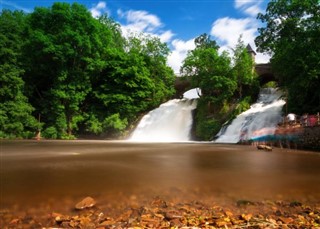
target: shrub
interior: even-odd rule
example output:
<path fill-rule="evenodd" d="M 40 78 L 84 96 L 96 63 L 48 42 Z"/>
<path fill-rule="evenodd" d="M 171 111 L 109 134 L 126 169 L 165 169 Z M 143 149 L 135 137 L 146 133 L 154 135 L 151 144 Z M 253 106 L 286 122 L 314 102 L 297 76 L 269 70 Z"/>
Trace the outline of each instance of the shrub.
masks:
<path fill-rule="evenodd" d="M 58 137 L 58 132 L 55 127 L 52 126 L 47 128 L 42 132 L 42 136 L 45 138 L 52 139 L 57 139 Z"/>

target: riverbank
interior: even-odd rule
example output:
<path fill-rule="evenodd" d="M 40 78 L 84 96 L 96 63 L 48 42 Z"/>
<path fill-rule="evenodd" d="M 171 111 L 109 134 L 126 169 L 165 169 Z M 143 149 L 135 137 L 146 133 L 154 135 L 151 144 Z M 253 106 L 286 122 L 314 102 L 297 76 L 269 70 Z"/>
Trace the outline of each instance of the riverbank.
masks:
<path fill-rule="evenodd" d="M 90 199 L 88 207 L 81 210 L 77 209 L 82 202 L 87 200 L 88 204 L 88 197 L 78 203 L 72 203 L 71 199 L 61 200 L 59 209 L 52 209 L 52 203 L 48 202 L 40 207 L 22 210 L 20 206 L 16 206 L 12 209 L 1 209 L 0 214 L 0 224 L 2 229 L 11 228 L 97 228 L 101 229 L 110 228 L 130 228 L 134 229 L 147 228 L 250 228 L 320 228 L 320 202 L 304 202 L 294 201 L 288 202 L 280 200 L 252 201 L 254 200 L 237 200 L 233 202 L 225 203 L 212 201 L 214 199 L 198 193 L 191 198 L 189 193 L 187 199 L 185 194 L 181 193 L 180 197 L 171 194 L 166 196 L 165 192 L 162 196 L 158 196 L 151 198 L 141 195 L 122 196 L 121 199 L 112 200 L 99 197 L 96 199 Z M 176 188 L 175 192 L 182 192 Z"/>
<path fill-rule="evenodd" d="M 271 147 L 275 146 L 281 148 L 296 149 L 305 150 L 320 151 L 320 125 L 314 126 L 294 126 L 286 125 L 284 126 L 278 126 L 273 134 L 265 135 L 261 135 L 257 137 L 253 138 L 248 141 L 242 141 L 241 144 L 267 145 Z"/>

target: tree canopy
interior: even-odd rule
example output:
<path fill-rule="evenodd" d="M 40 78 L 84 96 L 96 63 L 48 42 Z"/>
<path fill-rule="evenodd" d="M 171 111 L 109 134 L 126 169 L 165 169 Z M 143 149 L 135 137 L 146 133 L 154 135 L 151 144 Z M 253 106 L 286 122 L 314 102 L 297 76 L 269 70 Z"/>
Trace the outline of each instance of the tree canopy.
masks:
<path fill-rule="evenodd" d="M 259 35 L 255 41 L 259 51 L 266 52 L 272 55 L 271 61 L 272 67 L 278 78 L 281 86 L 287 91 L 289 111 L 294 112 L 299 114 L 313 112 L 311 113 L 319 112 L 320 108 L 320 78 L 320 4 L 318 0 L 271 0 L 268 6 L 265 14 L 259 14 L 258 17 L 266 26 L 259 29 Z"/>
<path fill-rule="evenodd" d="M 225 52 L 219 53 L 219 47 L 213 39 L 207 34 L 203 34 L 195 39 L 195 49 L 189 52 L 183 63 L 181 70 L 181 74 L 185 77 L 189 79 L 191 83 L 191 87 L 200 87 L 202 95 L 198 102 L 198 110 L 196 118 L 196 134 L 199 138 L 208 140 L 218 132 L 223 122 L 232 116 L 232 110 L 229 105 L 241 100 L 250 101 L 246 96 L 254 96 L 255 89 L 258 87 L 257 82 L 257 78 L 254 71 L 254 62 L 240 37 L 234 51 L 232 59 L 229 53 Z M 242 111 L 240 108 L 238 112 Z"/>
<path fill-rule="evenodd" d="M 58 2 L 49 7 L 38 7 L 30 14 L 14 11 L 2 10 L 0 17 L 1 28 L 0 54 L 1 90 L 0 137 L 13 136 L 21 136 L 26 129 L 33 134 L 41 126 L 44 137 L 59 138 L 72 138 L 76 135 L 89 134 L 111 136 L 118 136 L 133 122 L 138 119 L 139 115 L 158 105 L 169 98 L 174 94 L 174 77 L 173 70 L 166 65 L 169 50 L 166 44 L 160 42 L 158 38 L 143 36 L 128 39 L 122 36 L 120 26 L 105 14 L 97 19 L 92 16 L 85 6 L 76 3 L 72 4 Z M 42 117 L 40 125 L 35 117 Z"/>
<path fill-rule="evenodd" d="M 24 73 L 24 70 L 21 65 L 21 48 L 23 44 L 24 30 L 26 14 L 20 12 L 12 12 L 7 10 L 3 10 L 0 16 L 0 85 L 1 83 L 0 92 L 0 138 L 5 137 L 29 137 L 39 127 L 36 120 L 32 115 L 34 109 L 30 104 L 27 97 L 25 95 L 25 84 L 21 77 Z"/>

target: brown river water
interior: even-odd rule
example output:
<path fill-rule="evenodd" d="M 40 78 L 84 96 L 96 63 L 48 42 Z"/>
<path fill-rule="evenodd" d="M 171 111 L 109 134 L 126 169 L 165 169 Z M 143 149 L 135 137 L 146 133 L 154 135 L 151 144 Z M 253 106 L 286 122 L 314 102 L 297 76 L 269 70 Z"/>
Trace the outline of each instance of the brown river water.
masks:
<path fill-rule="evenodd" d="M 319 202 L 320 198 L 320 153 L 294 150 L 285 150 L 276 148 L 271 152 L 261 151 L 252 146 L 189 142 L 191 143 L 137 143 L 121 141 L 93 141 L 89 140 L 65 141 L 6 141 L 2 140 L 0 144 L 1 159 L 0 170 L 1 191 L 0 208 L 26 209 L 50 203 L 50 208 L 61 211 L 66 204 L 73 204 L 87 196 L 91 196 L 103 205 L 107 203 L 122 204 L 128 199 L 145 198 L 156 196 L 171 196 L 172 198 L 205 200 L 209 198 L 219 202 L 246 199 L 257 201 L 268 200 L 308 201 Z"/>

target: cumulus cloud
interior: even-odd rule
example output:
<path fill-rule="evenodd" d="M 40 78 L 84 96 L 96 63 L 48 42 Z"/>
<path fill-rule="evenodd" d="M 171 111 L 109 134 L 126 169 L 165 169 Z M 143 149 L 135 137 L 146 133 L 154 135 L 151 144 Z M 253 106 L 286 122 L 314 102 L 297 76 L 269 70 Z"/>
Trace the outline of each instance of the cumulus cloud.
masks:
<path fill-rule="evenodd" d="M 175 34 L 171 32 L 173 31 L 170 30 L 168 30 L 164 32 L 158 35 L 157 35 L 160 39 L 161 42 L 169 42 Z"/>
<path fill-rule="evenodd" d="M 250 16 L 256 17 L 258 13 L 262 11 L 261 6 L 260 8 L 262 1 L 260 0 L 235 0 L 235 1 L 234 5 L 236 9 L 238 9 L 242 11 L 246 14 Z"/>
<path fill-rule="evenodd" d="M 257 31 L 258 25 L 257 21 L 253 18 L 246 18 L 238 19 L 226 17 L 225 18 L 221 18 L 217 20 L 213 23 L 211 31 L 211 35 L 217 38 L 218 43 L 221 47 L 221 51 L 231 51 L 231 49 L 235 47 L 239 38 L 242 34 L 242 39 L 245 44 L 250 44 L 253 49 L 256 50 L 256 47 L 254 43 L 254 40 L 257 35 Z M 266 63 L 269 61 L 270 57 L 261 53 L 257 53 L 256 58 L 256 63 Z"/>
<path fill-rule="evenodd" d="M 157 28 L 162 27 L 162 24 L 160 20 L 157 16 L 147 13 L 149 12 L 143 11 L 137 11 L 131 10 L 124 12 L 120 11 L 119 9 L 118 14 L 121 18 L 126 18 L 128 25 L 129 28 L 141 32 L 143 31 L 148 32 L 152 32 L 156 30 Z"/>
<path fill-rule="evenodd" d="M 164 26 L 160 19 L 155 15 L 151 14 L 146 11 L 138 10 L 139 11 L 131 10 L 124 12 L 122 10 L 118 10 L 117 12 L 119 17 L 124 19 L 126 20 L 126 24 L 121 26 L 122 31 L 124 36 L 127 36 L 133 34 L 137 34 L 144 33 L 152 36 L 156 36 L 160 38 L 161 42 L 169 42 L 172 38 L 174 35 L 171 30 L 161 30 Z"/>
<path fill-rule="evenodd" d="M 174 71 L 177 75 L 180 71 L 180 68 L 183 61 L 186 57 L 189 50 L 193 50 L 195 48 L 194 39 L 191 39 L 187 41 L 185 41 L 178 39 L 176 39 L 171 42 L 172 47 L 172 51 L 170 55 L 168 57 L 168 65 L 173 68 Z"/>
<path fill-rule="evenodd" d="M 216 38 L 218 43 L 221 47 L 221 51 L 231 51 L 232 47 L 233 49 L 237 43 L 239 37 L 242 35 L 242 39 L 245 44 L 250 44 L 253 49 L 256 50 L 254 40 L 258 34 L 256 29 L 260 26 L 258 21 L 256 19 L 257 13 L 262 12 L 261 5 L 263 1 L 261 0 L 234 0 L 234 7 L 241 12 L 247 16 L 243 18 L 234 18 L 226 17 L 218 19 L 212 24 L 211 30 L 210 34 Z M 271 57 L 257 52 L 256 59 L 256 63 L 267 63 Z"/>
<path fill-rule="evenodd" d="M 234 47 L 237 43 L 239 36 L 242 35 L 242 39 L 245 41 L 254 41 L 257 26 L 255 20 L 248 18 L 241 19 L 237 19 L 226 17 L 225 18 L 221 18 L 217 20 L 213 23 L 211 31 L 211 35 L 215 36 L 218 40 L 219 42 L 222 46 L 227 45 L 229 49 L 230 48 Z"/>
<path fill-rule="evenodd" d="M 100 1 L 100 2 L 91 8 L 90 11 L 93 17 L 97 18 L 101 16 L 102 14 L 107 13 L 109 15 L 110 15 L 110 11 L 107 9 L 107 5 L 106 2 Z"/>

